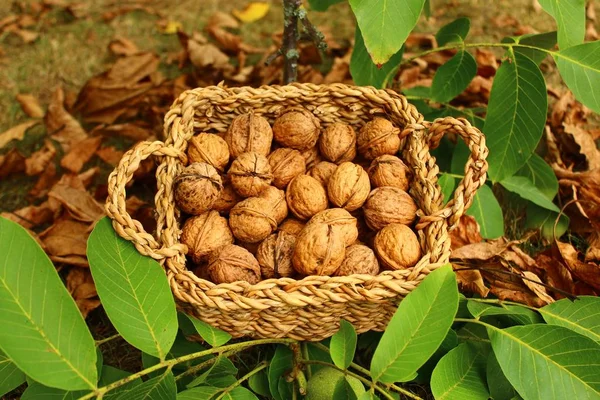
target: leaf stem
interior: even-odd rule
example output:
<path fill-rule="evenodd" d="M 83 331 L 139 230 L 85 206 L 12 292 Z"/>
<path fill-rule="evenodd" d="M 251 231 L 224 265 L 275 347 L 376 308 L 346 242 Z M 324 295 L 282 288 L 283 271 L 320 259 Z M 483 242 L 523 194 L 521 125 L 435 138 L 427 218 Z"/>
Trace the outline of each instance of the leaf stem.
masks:
<path fill-rule="evenodd" d="M 472 298 L 468 298 L 468 301 L 473 301 L 481 303 L 494 304 L 496 304 L 500 306 L 507 305 L 519 306 L 535 311 L 539 311 L 539 308 L 511 301 L 502 300 L 496 299 L 486 299 Z"/>
<path fill-rule="evenodd" d="M 186 376 L 191 375 L 213 364 L 217 361 L 218 357 L 214 357 L 201 363 L 193 366 L 189 368 L 182 373 L 176 376 L 175 379 L 177 381 Z M 225 352 L 217 356 L 228 357 L 238 352 L 234 349 L 233 351 Z"/>
<path fill-rule="evenodd" d="M 117 333 L 117 334 L 110 336 L 106 338 L 100 339 L 95 341 L 96 346 L 100 346 L 108 342 L 121 337 L 121 335 Z"/>
<path fill-rule="evenodd" d="M 112 383 L 106 386 L 99 388 L 88 394 L 78 400 L 86 400 L 98 396 L 102 396 L 109 391 L 124 385 L 136 379 L 155 371 L 166 367 L 171 368 L 176 365 L 183 362 L 189 361 L 209 355 L 217 353 L 229 352 L 236 353 L 245 349 L 259 345 L 268 344 L 286 344 L 297 343 L 292 339 L 280 338 L 282 339 L 261 339 L 233 344 L 189 354 L 173 359 L 162 361 L 157 364 Z"/>
<path fill-rule="evenodd" d="M 262 361 L 256 368 L 249 372 L 245 375 L 229 386 L 224 389 L 223 392 L 214 400 L 219 400 L 223 398 L 227 393 L 239 386 L 243 382 L 262 370 L 268 367 L 269 363 L 266 361 Z"/>

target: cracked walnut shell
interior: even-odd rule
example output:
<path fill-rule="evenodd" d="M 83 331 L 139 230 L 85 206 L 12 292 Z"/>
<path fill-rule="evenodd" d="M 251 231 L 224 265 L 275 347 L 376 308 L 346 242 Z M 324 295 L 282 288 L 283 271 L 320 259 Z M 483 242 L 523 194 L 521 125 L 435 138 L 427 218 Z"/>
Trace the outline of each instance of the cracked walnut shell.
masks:
<path fill-rule="evenodd" d="M 222 173 L 228 165 L 230 156 L 228 145 L 222 138 L 215 134 L 206 133 L 202 133 L 195 136 L 188 143 L 187 155 L 190 163 L 201 162 L 209 164 Z"/>
<path fill-rule="evenodd" d="M 342 123 L 334 123 L 326 128 L 321 135 L 319 139 L 319 148 L 321 153 L 325 159 L 337 164 L 348 161 L 352 161 L 356 155 L 356 134 L 354 130 L 350 125 Z"/>
<path fill-rule="evenodd" d="M 300 152 L 296 150 L 287 148 L 278 148 L 269 155 L 268 159 L 273 175 L 273 185 L 280 189 L 284 189 L 294 177 L 305 173 L 306 168 L 304 159 Z"/>
<path fill-rule="evenodd" d="M 362 244 L 356 244 L 348 247 L 346 249 L 345 257 L 341 265 L 335 273 L 336 276 L 346 276 L 354 274 L 362 274 L 377 275 L 380 270 L 379 264 L 373 250 L 367 246 Z"/>
<path fill-rule="evenodd" d="M 235 238 L 243 242 L 254 243 L 262 241 L 272 233 L 277 227 L 277 223 L 272 213 L 271 205 L 268 200 L 257 197 L 250 197 L 236 204 L 231 210 L 229 216 L 229 225 Z"/>
<path fill-rule="evenodd" d="M 228 172 L 233 187 L 238 194 L 244 197 L 251 197 L 256 196 L 271 185 L 273 177 L 269 163 L 266 157 L 257 153 L 244 153 L 234 160 Z"/>
<path fill-rule="evenodd" d="M 328 205 L 327 196 L 325 190 L 317 180 L 307 175 L 299 175 L 289 183 L 286 193 L 286 198 L 289 209 L 296 217 L 302 220 L 307 220 L 317 213 L 326 209 Z"/>
<path fill-rule="evenodd" d="M 309 170 L 308 175 L 314 178 L 322 184 L 326 188 L 330 178 L 333 173 L 337 169 L 337 165 L 331 162 L 325 161 L 321 161 Z"/>
<path fill-rule="evenodd" d="M 363 208 L 365 220 L 370 229 L 379 230 L 391 223 L 396 223 L 408 225 L 412 223 L 416 218 L 417 207 L 414 201 L 410 195 L 397 187 L 385 186 L 373 190 L 369 195 Z"/>
<path fill-rule="evenodd" d="M 385 154 L 396 154 L 400 146 L 400 130 L 394 126 L 389 120 L 377 117 L 364 125 L 358 133 L 357 138 L 358 152 L 367 159 L 371 160 Z"/>
<path fill-rule="evenodd" d="M 375 251 L 382 264 L 389 269 L 396 270 L 411 268 L 418 262 L 421 257 L 421 248 L 417 236 L 408 226 L 400 224 L 394 223 L 388 225 L 378 232 L 375 238 L 374 245 Z"/>
<path fill-rule="evenodd" d="M 305 226 L 305 223 L 294 218 L 291 217 L 284 220 L 278 227 L 278 231 L 286 232 L 295 236 L 298 236 Z"/>
<path fill-rule="evenodd" d="M 345 244 L 343 236 L 331 226 L 326 224 L 316 223 L 305 227 L 296 240 L 296 244 L 293 255 L 292 260 L 294 268 L 297 272 L 303 275 L 333 275 L 343 261 L 345 254 Z"/>
<path fill-rule="evenodd" d="M 186 213 L 193 215 L 198 215 L 208 211 L 218 198 L 223 187 L 221 178 L 214 167 L 205 163 L 193 163 L 188 166 L 175 178 L 174 185 L 174 195 L 177 206 Z"/>
<path fill-rule="evenodd" d="M 322 161 L 322 159 L 317 147 L 312 147 L 308 149 L 300 152 L 305 161 L 306 169 L 307 170 L 309 170 Z"/>
<path fill-rule="evenodd" d="M 373 160 L 368 170 L 368 172 L 372 186 L 375 187 L 392 186 L 397 187 L 402 190 L 407 191 L 409 187 L 409 181 L 411 174 L 409 169 L 400 158 L 392 155 L 382 155 Z"/>
<path fill-rule="evenodd" d="M 208 270 L 211 279 L 215 284 L 226 283 L 232 283 L 238 281 L 245 281 L 251 284 L 256 284 L 261 280 L 260 267 L 257 260 L 250 252 L 243 248 L 233 244 L 229 244 L 212 253 L 209 259 Z"/>
<path fill-rule="evenodd" d="M 257 251 L 256 256 L 261 268 L 261 276 L 265 279 L 284 277 L 292 277 L 296 272 L 292 265 L 292 257 L 294 250 L 296 240 L 296 236 L 283 231 L 280 231 L 271 235 L 260 244 Z"/>
<path fill-rule="evenodd" d="M 226 214 L 242 199 L 235 191 L 231 183 L 224 185 L 223 189 L 220 193 L 219 197 L 212 206 L 212 209 L 220 212 Z"/>
<path fill-rule="evenodd" d="M 217 211 L 209 211 L 200 215 L 191 217 L 185 223 L 182 229 L 181 242 L 188 247 L 188 254 L 194 263 L 199 264 L 207 260 L 210 253 L 223 246 L 233 243 L 234 239 L 226 219 L 220 216 Z"/>
<path fill-rule="evenodd" d="M 330 208 L 332 209 L 327 209 L 318 213 L 311 218 L 307 224 L 308 225 L 319 223 L 323 223 L 331 226 L 343 236 L 346 247 L 352 244 L 357 240 L 358 236 L 357 219 L 350 214 L 349 212 L 342 208 Z"/>
<path fill-rule="evenodd" d="M 320 121 L 312 113 L 305 109 L 295 108 L 279 116 L 275 121 L 273 125 L 273 135 L 275 140 L 284 147 L 300 150 L 304 150 L 315 146 L 319 137 L 320 129 Z"/>
<path fill-rule="evenodd" d="M 262 155 L 266 157 L 270 152 L 273 136 L 273 131 L 267 120 L 263 117 L 252 113 L 248 113 L 234 118 L 224 136 L 224 138 L 228 145 L 231 156 L 236 157 L 247 152 L 254 152 Z"/>
<path fill-rule="evenodd" d="M 277 223 L 280 224 L 288 215 L 288 208 L 284 190 L 277 189 L 277 188 L 273 186 L 268 186 L 258 197 L 262 198 L 266 200 L 270 203 L 271 207 L 272 213 Z"/>
<path fill-rule="evenodd" d="M 370 184 L 368 175 L 364 169 L 360 166 L 351 162 L 344 162 L 338 166 L 332 175 L 328 183 L 327 191 L 329 198 L 332 203 L 349 211 L 355 211 L 363 205 L 369 194 L 370 190 Z"/>

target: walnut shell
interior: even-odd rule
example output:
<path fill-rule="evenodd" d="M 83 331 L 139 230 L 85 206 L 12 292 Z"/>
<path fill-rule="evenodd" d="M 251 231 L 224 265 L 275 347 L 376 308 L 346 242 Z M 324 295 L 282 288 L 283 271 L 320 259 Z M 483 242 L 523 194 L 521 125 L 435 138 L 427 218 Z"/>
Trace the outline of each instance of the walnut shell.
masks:
<path fill-rule="evenodd" d="M 346 276 L 354 274 L 362 274 L 377 275 L 380 270 L 379 264 L 373 250 L 362 244 L 355 244 L 346 248 L 345 258 L 335 274 L 337 276 Z"/>
<path fill-rule="evenodd" d="M 294 268 L 297 272 L 303 275 L 327 275 L 331 276 L 340 267 L 345 255 L 345 244 L 343 236 L 336 230 L 331 225 L 317 223 L 306 226 L 297 238 L 292 260 Z"/>
<path fill-rule="evenodd" d="M 251 197 L 256 196 L 269 187 L 273 179 L 270 166 L 266 157 L 257 153 L 243 153 L 234 160 L 228 172 L 233 187 L 238 194 L 244 197 Z"/>
<path fill-rule="evenodd" d="M 194 267 L 192 272 L 199 278 L 204 280 L 211 281 L 210 275 L 208 269 L 208 264 L 204 263 Z"/>
<path fill-rule="evenodd" d="M 271 205 L 268 200 L 256 197 L 250 197 L 236 204 L 231 210 L 229 216 L 229 225 L 235 238 L 243 242 L 254 243 L 261 241 L 268 237 L 277 226 L 277 222 L 272 214 Z"/>
<path fill-rule="evenodd" d="M 326 161 L 321 161 L 309 170 L 308 175 L 314 178 L 322 184 L 326 188 L 330 178 L 333 173 L 337 168 L 336 164 Z"/>
<path fill-rule="evenodd" d="M 394 223 L 388 225 L 378 232 L 375 238 L 374 245 L 375 251 L 379 259 L 384 266 L 390 269 L 395 270 L 411 268 L 418 262 L 421 257 L 421 248 L 417 236 L 408 226 L 400 224 Z"/>
<path fill-rule="evenodd" d="M 320 131 L 320 121 L 312 113 L 305 109 L 298 108 L 286 112 L 277 118 L 273 125 L 273 135 L 275 140 L 284 147 L 288 147 L 294 149 L 302 150 L 314 147 L 318 139 Z"/>
<path fill-rule="evenodd" d="M 283 231 L 280 231 L 271 235 L 261 243 L 257 250 L 256 257 L 261 268 L 261 274 L 263 279 L 277 278 L 282 277 L 292 277 L 296 272 L 292 265 L 292 257 L 294 250 L 296 240 L 296 236 Z"/>
<path fill-rule="evenodd" d="M 322 159 L 317 147 L 312 147 L 301 152 L 301 154 L 305 161 L 306 169 L 307 170 L 309 170 L 322 161 Z"/>
<path fill-rule="evenodd" d="M 400 158 L 390 155 L 382 155 L 373 160 L 368 170 L 368 172 L 372 186 L 375 187 L 392 186 L 400 188 L 402 190 L 407 191 L 409 186 L 409 181 L 411 174 L 409 169 Z"/>
<path fill-rule="evenodd" d="M 319 149 L 324 158 L 334 163 L 339 164 L 348 161 L 352 161 L 356 155 L 356 134 L 353 128 L 349 125 L 342 123 L 334 123 L 326 128 L 321 135 L 319 139 Z"/>
<path fill-rule="evenodd" d="M 318 213 L 311 218 L 306 226 L 317 223 L 324 223 L 331 226 L 343 236 L 346 246 L 353 244 L 358 239 L 357 219 L 350 214 L 349 212 L 342 208 L 330 208 L 332 209 L 327 209 Z"/>
<path fill-rule="evenodd" d="M 218 284 L 223 283 L 232 283 L 238 281 L 245 281 L 251 284 L 256 284 L 261 280 L 260 267 L 255 257 L 245 249 L 236 245 L 230 244 L 220 248 L 219 251 L 213 252 L 210 257 L 208 267 L 209 274 L 213 282 Z"/>
<path fill-rule="evenodd" d="M 218 198 L 223 187 L 221 178 L 214 167 L 205 163 L 193 163 L 186 167 L 176 178 L 174 182 L 174 195 L 177 206 L 186 213 L 193 215 L 198 215 L 208 211 Z"/>
<path fill-rule="evenodd" d="M 206 133 L 202 133 L 195 136 L 189 141 L 187 153 L 188 157 L 190 163 L 201 162 L 209 164 L 222 173 L 228 165 L 230 156 L 227 143 L 220 137 L 214 134 Z"/>
<path fill-rule="evenodd" d="M 251 243 L 247 242 L 243 242 L 238 240 L 235 244 L 245 249 L 251 253 L 252 255 L 256 256 L 256 255 L 258 248 L 262 242 Z"/>
<path fill-rule="evenodd" d="M 368 174 L 362 167 L 351 162 L 344 162 L 338 166 L 329 180 L 327 189 L 329 198 L 332 203 L 349 211 L 354 211 L 362 206 L 369 194 L 370 190 L 370 186 Z"/>
<path fill-rule="evenodd" d="M 358 151 L 366 158 L 370 160 L 385 154 L 396 154 L 400 146 L 400 129 L 394 127 L 390 121 L 377 117 L 364 125 L 358 133 L 357 138 Z"/>
<path fill-rule="evenodd" d="M 294 218 L 292 217 L 286 219 L 279 225 L 278 230 L 281 231 L 286 232 L 293 235 L 298 236 L 305 226 L 305 223 Z"/>
<path fill-rule="evenodd" d="M 212 206 L 212 209 L 220 212 L 226 214 L 240 201 L 242 200 L 242 197 L 237 194 L 234 189 L 231 183 L 224 185 L 223 189 L 220 193 L 219 197 Z"/>
<path fill-rule="evenodd" d="M 304 159 L 299 151 L 287 148 L 278 148 L 269 155 L 268 159 L 273 175 L 273 185 L 280 189 L 284 189 L 294 177 L 305 173 L 306 168 Z"/>
<path fill-rule="evenodd" d="M 288 215 L 288 208 L 284 190 L 280 190 L 273 186 L 268 186 L 258 197 L 265 199 L 270 203 L 272 213 L 277 223 L 280 224 Z"/>
<path fill-rule="evenodd" d="M 414 201 L 410 195 L 397 187 L 385 186 L 373 190 L 369 195 L 364 205 L 363 209 L 366 223 L 372 230 L 379 230 L 391 223 L 396 223 L 408 225 L 412 223 L 416 218 L 417 207 Z"/>
<path fill-rule="evenodd" d="M 249 113 L 235 117 L 224 136 L 224 138 L 228 145 L 231 156 L 236 157 L 247 152 L 254 152 L 262 155 L 266 157 L 270 152 L 273 136 L 273 132 L 267 120 L 261 116 Z"/>
<path fill-rule="evenodd" d="M 306 220 L 321 211 L 326 209 L 328 204 L 327 197 L 325 190 L 317 180 L 307 175 L 299 175 L 291 181 L 287 188 L 286 197 L 289 210 L 298 218 L 302 220 Z"/>
<path fill-rule="evenodd" d="M 199 264 L 207 260 L 210 253 L 225 245 L 233 243 L 234 239 L 226 219 L 220 216 L 217 211 L 209 211 L 200 215 L 189 218 L 185 223 L 182 229 L 181 242 L 188 247 L 188 254 L 192 259 L 194 263 Z"/>

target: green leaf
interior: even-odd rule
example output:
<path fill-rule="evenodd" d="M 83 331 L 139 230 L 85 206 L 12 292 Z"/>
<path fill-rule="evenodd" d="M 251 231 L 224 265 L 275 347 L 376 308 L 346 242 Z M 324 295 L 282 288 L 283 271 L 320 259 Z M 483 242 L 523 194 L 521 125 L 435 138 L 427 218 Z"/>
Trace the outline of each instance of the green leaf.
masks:
<path fill-rule="evenodd" d="M 31 382 L 28 386 L 20 398 L 22 400 L 75 400 L 89 393 L 89 390 L 67 391 L 61 389 L 48 387 L 36 382 Z"/>
<path fill-rule="evenodd" d="M 539 190 L 534 185 L 528 177 L 512 176 L 504 179 L 499 183 L 506 189 L 517 194 L 521 197 L 534 203 L 539 206 L 556 212 L 560 212 L 560 209 Z"/>
<path fill-rule="evenodd" d="M 484 129 L 490 154 L 488 158 L 489 168 L 488 175 L 492 181 L 497 182 L 511 176 L 524 165 L 531 155 L 540 140 L 546 122 L 547 104 L 546 86 L 543 75 L 538 67 L 532 60 L 521 54 L 515 53 L 513 58 L 503 62 L 497 72 L 493 82 Z"/>
<path fill-rule="evenodd" d="M 448 202 L 452 197 L 456 184 L 455 178 L 453 176 L 446 174 L 441 174 L 438 179 L 438 183 L 440 186 L 442 192 L 444 204 Z"/>
<path fill-rule="evenodd" d="M 449 60 L 438 69 L 434 76 L 431 88 L 432 100 L 439 102 L 448 102 L 461 93 L 466 89 L 471 81 L 475 76 L 477 72 L 477 63 L 471 54 L 466 51 L 460 50 Z"/>
<path fill-rule="evenodd" d="M 536 47 L 550 50 L 557 44 L 557 32 L 555 31 L 538 34 L 530 34 L 514 37 L 507 37 L 502 40 L 502 43 L 516 43 L 528 46 Z M 513 47 L 514 51 L 520 53 L 534 61 L 538 66 L 548 56 L 548 52 L 547 52 L 529 47 L 524 47 L 517 46 Z"/>
<path fill-rule="evenodd" d="M 19 370 L 17 366 L 13 363 L 11 359 L 6 356 L 1 350 L 0 353 L 0 397 L 16 388 L 22 384 L 26 381 L 26 377 L 24 373 Z"/>
<path fill-rule="evenodd" d="M 101 377 L 98 385 L 99 387 L 106 386 L 112 383 L 125 378 L 132 373 L 125 371 L 112 367 L 113 366 L 103 365 L 102 370 Z M 110 391 L 104 395 L 103 399 L 109 399 L 113 400 L 121 395 L 122 393 L 127 392 L 136 386 L 142 384 L 142 378 L 138 378 L 116 389 Z"/>
<path fill-rule="evenodd" d="M 522 176 L 527 177 L 540 192 L 547 198 L 551 200 L 555 197 L 558 191 L 558 182 L 553 170 L 541 157 L 534 153 L 533 153 L 529 159 L 521 169 L 516 172 L 516 176 Z"/>
<path fill-rule="evenodd" d="M 285 373 L 292 369 L 293 352 L 286 346 L 282 345 L 278 345 L 274 355 L 270 362 L 268 374 L 270 393 L 277 400 L 288 400 L 281 397 L 279 389 L 279 384 L 280 380 L 284 380 L 283 378 Z"/>
<path fill-rule="evenodd" d="M 553 55 L 561 75 L 566 84 L 578 100 L 597 113 L 600 113 L 600 71 L 600 40 L 583 44 L 553 53 Z"/>
<path fill-rule="evenodd" d="M 492 352 L 488 357 L 486 369 L 486 375 L 488 387 L 490 393 L 490 397 L 494 400 L 512 400 L 517 394 L 512 386 L 503 373 L 494 354 Z"/>
<path fill-rule="evenodd" d="M 507 316 L 512 321 L 518 324 L 523 324 L 521 325 L 540 323 L 542 322 L 540 315 L 534 311 L 524 307 L 508 305 L 498 306 L 482 303 L 475 300 L 469 300 L 467 306 L 470 312 L 473 317 L 478 318 L 486 316 Z"/>
<path fill-rule="evenodd" d="M 332 399 L 338 400 L 357 400 L 357 395 L 352 387 L 348 381 L 344 376 L 343 378 L 338 381 L 335 387 Z"/>
<path fill-rule="evenodd" d="M 600 298 L 589 296 L 580 296 L 574 301 L 567 299 L 562 299 L 538 309 L 544 319 L 548 324 L 561 326 L 570 329 L 595 341 L 600 343 Z"/>
<path fill-rule="evenodd" d="M 433 372 L 431 379 L 431 389 L 434 396 L 437 399 L 478 400 L 487 400 L 489 396 L 485 380 L 486 359 L 484 355 L 477 346 L 467 343 L 462 343 L 445 355 L 437 365 Z"/>
<path fill-rule="evenodd" d="M 469 32 L 470 28 L 470 19 L 463 17 L 461 17 L 441 27 L 435 36 L 437 43 L 440 47 L 452 42 L 460 42 L 465 40 Z"/>
<path fill-rule="evenodd" d="M 373 380 L 387 383 L 398 382 L 414 376 L 418 370 L 436 350 L 444 340 L 451 326 L 458 307 L 458 292 L 455 274 L 450 266 L 446 265 L 432 272 L 420 283 L 418 287 L 403 299 L 389 323 L 373 356 L 370 369 Z"/>
<path fill-rule="evenodd" d="M 175 400 L 177 397 L 177 390 L 175 378 L 170 371 L 159 376 L 157 376 L 135 386 L 128 390 L 121 393 L 113 399 L 124 400 Z"/>
<path fill-rule="evenodd" d="M 565 49 L 583 43 L 585 35 L 586 24 L 585 5 L 585 0 L 571 0 L 567 1 L 561 0 L 538 0 L 543 9 L 555 19 L 558 27 L 558 39 L 559 49 Z"/>
<path fill-rule="evenodd" d="M 361 394 L 358 398 L 358 400 L 379 400 L 379 399 L 373 392 L 369 391 L 365 391 L 365 392 Z"/>
<path fill-rule="evenodd" d="M 238 386 L 233 389 L 225 394 L 221 399 L 230 400 L 259 400 L 252 392 L 245 388 L 240 386 Z"/>
<path fill-rule="evenodd" d="M 355 349 L 356 351 L 357 335 L 353 326 L 345 320 L 340 320 L 340 328 L 332 337 L 330 343 L 330 352 L 332 360 L 336 366 L 342 369 L 348 368 L 354 357 Z"/>
<path fill-rule="evenodd" d="M 210 399 L 214 396 L 222 391 L 222 388 L 210 386 L 200 386 L 194 388 L 183 391 L 178 393 L 176 399 L 179 400 L 189 400 Z"/>
<path fill-rule="evenodd" d="M 430 0 L 425 0 L 423 12 L 427 19 L 429 19 L 431 15 L 431 7 Z"/>
<path fill-rule="evenodd" d="M 0 252 L 0 348 L 22 372 L 43 385 L 69 390 L 96 388 L 97 376 L 96 363 L 97 357 L 95 343 L 73 299 L 66 289 L 49 258 L 26 230 L 16 223 L 0 217 L 0 241 L 2 250 Z"/>
<path fill-rule="evenodd" d="M 393 55 L 399 51 L 418 21 L 425 0 L 350 0 L 350 4 L 363 36 L 366 48 L 375 64 L 385 64 Z"/>
<path fill-rule="evenodd" d="M 485 343 L 489 343 L 488 334 L 486 328 L 479 324 L 473 323 L 467 323 L 457 331 L 457 336 L 459 343 L 472 342 Z"/>
<path fill-rule="evenodd" d="M 226 375 L 235 375 L 238 371 L 234 364 L 227 358 L 223 356 L 219 356 L 215 362 L 204 372 L 198 376 L 188 384 L 187 383 L 187 388 L 195 387 L 207 382 L 209 378 L 213 378 Z"/>
<path fill-rule="evenodd" d="M 112 227 L 110 220 L 106 217 L 98 222 L 89 238 L 87 253 L 91 271 L 100 299 L 109 318 L 117 330 L 127 342 L 146 353 L 164 359 L 174 341 L 177 334 L 177 316 L 174 299 L 169 287 L 166 275 L 160 264 L 151 258 L 143 256 L 137 251 L 132 243 L 118 236 Z"/>
<path fill-rule="evenodd" d="M 390 59 L 379 68 L 372 60 L 365 46 L 359 27 L 357 26 L 355 32 L 355 43 L 350 63 L 350 72 L 355 84 L 361 86 L 373 86 L 380 89 L 386 87 L 388 82 L 395 74 L 399 67 L 403 53 L 403 48 L 399 49 Z"/>
<path fill-rule="evenodd" d="M 267 374 L 264 369 L 253 375 L 249 378 L 248 383 L 249 387 L 256 393 L 264 397 L 270 397 L 269 383 Z"/>
<path fill-rule="evenodd" d="M 465 166 L 467 162 L 470 155 L 470 151 L 467 145 L 461 140 L 459 140 L 453 150 L 451 163 L 450 170 L 451 173 L 460 175 L 464 175 Z"/>
<path fill-rule="evenodd" d="M 536 324 L 499 329 L 494 327 L 488 327 L 488 332 L 494 352 L 504 374 L 520 395 L 525 399 L 600 399 L 600 346 L 590 339 L 563 327 L 543 324 Z"/>
<path fill-rule="evenodd" d="M 488 239 L 498 238 L 504 234 L 504 221 L 501 207 L 489 186 L 483 185 L 478 190 L 473 200 L 472 206 L 468 209 L 467 214 L 475 218 L 480 227 L 480 232 L 483 238 Z"/>
<path fill-rule="evenodd" d="M 554 240 L 556 234 L 556 238 L 560 238 L 566 231 L 569 225 L 569 219 L 565 214 L 560 215 L 558 223 L 555 222 L 559 215 L 557 212 L 551 211 L 531 203 L 529 203 L 526 210 L 527 217 L 525 227 L 529 229 L 540 229 L 540 232 L 543 237 L 549 240 Z M 556 232 L 555 230 L 555 223 L 556 225 Z"/>
<path fill-rule="evenodd" d="M 415 382 L 424 384 L 428 384 L 431 379 L 431 375 L 435 367 L 441 358 L 451 350 L 458 345 L 458 337 L 455 331 L 451 329 L 440 346 L 424 365 L 418 370 L 418 374 L 415 380 Z"/>
<path fill-rule="evenodd" d="M 311 10 L 322 12 L 325 11 L 331 6 L 344 1 L 345 0 L 308 0 Z"/>
<path fill-rule="evenodd" d="M 213 326 L 191 316 L 188 317 L 201 337 L 213 347 L 218 347 L 223 345 L 229 341 L 232 337 L 230 334 L 217 328 L 214 328 Z"/>

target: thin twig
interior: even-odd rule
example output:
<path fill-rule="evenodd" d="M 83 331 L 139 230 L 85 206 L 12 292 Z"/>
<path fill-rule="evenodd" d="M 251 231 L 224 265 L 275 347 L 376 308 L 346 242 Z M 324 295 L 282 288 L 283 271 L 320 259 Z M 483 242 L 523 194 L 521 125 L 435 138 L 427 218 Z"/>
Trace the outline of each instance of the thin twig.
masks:
<path fill-rule="evenodd" d="M 262 361 L 257 367 L 229 386 L 222 390 L 224 391 L 214 400 L 219 400 L 221 399 L 228 393 L 232 390 L 239 386 L 243 382 L 259 372 L 264 369 L 268 367 L 269 363 L 266 361 Z"/>
<path fill-rule="evenodd" d="M 106 338 L 100 339 L 95 341 L 96 346 L 100 346 L 108 342 L 118 338 L 122 336 L 121 335 L 117 333 L 118 334 L 115 334 Z"/>

